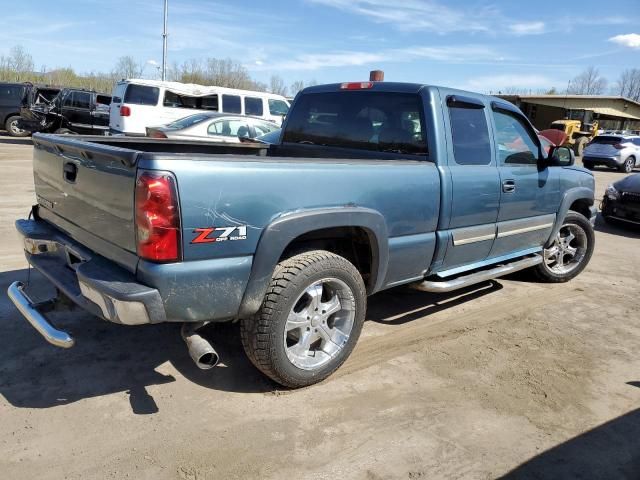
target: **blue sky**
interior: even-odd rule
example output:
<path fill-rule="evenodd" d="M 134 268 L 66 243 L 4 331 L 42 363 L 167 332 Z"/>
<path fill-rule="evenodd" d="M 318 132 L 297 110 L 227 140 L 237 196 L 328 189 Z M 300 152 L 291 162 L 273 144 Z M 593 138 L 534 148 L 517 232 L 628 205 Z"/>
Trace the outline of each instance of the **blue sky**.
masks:
<path fill-rule="evenodd" d="M 513 87 L 532 89 L 555 87 L 563 92 L 568 81 L 587 66 L 594 64 L 613 85 L 623 68 L 640 67 L 640 12 L 638 1 L 532 1 L 454 2 L 443 0 L 300 0 L 240 1 L 170 0 L 169 39 L 169 61 L 181 62 L 190 58 L 229 57 L 244 64 L 258 80 L 267 81 L 272 74 L 278 74 L 288 83 L 298 80 L 325 82 L 366 79 L 371 68 L 385 70 L 387 80 L 422 82 L 488 92 Z M 81 72 L 110 70 L 119 56 L 130 55 L 142 62 L 161 60 L 162 0 L 24 0 L 11 8 L 4 7 L 0 23 L 0 54 L 7 54 L 12 45 L 21 44 L 32 54 L 37 67 L 71 66 Z M 150 64 L 144 73 L 151 78 L 156 72 Z"/>

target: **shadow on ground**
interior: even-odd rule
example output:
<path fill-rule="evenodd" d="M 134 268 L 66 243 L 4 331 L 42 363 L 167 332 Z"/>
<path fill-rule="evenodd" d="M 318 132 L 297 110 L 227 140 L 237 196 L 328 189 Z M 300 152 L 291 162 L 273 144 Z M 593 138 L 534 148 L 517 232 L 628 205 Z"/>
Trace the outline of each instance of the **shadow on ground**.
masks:
<path fill-rule="evenodd" d="M 0 132 L 0 144 L 19 144 L 28 145 L 32 143 L 32 139 L 29 137 L 13 137 L 9 136 L 6 132 Z"/>
<path fill-rule="evenodd" d="M 280 388 L 260 373 L 248 360 L 241 345 L 237 324 L 210 325 L 203 329 L 203 335 L 212 340 L 221 357 L 222 364 L 209 371 L 199 370 L 193 363 L 180 336 L 180 326 L 176 324 L 164 324 L 151 326 L 123 326 L 102 321 L 80 310 L 54 313 L 51 317 L 58 327 L 71 333 L 76 338 L 76 346 L 67 350 L 48 345 L 16 310 L 4 292 L 10 283 L 16 280 L 27 281 L 28 270 L 24 269 L 0 273 L 0 337 L 3 341 L 0 351 L 0 393 L 11 405 L 22 408 L 46 408 L 71 403 L 82 399 L 120 392 L 129 393 L 132 410 L 137 414 L 153 414 L 159 409 L 146 387 L 177 381 L 174 377 L 159 372 L 158 367 L 168 362 L 188 380 L 203 387 L 217 390 L 250 393 L 275 391 Z M 371 300 L 368 318 L 374 321 L 392 324 L 402 324 L 499 290 L 503 287 L 494 281 L 456 294 L 436 295 L 400 288 L 374 296 Z M 28 293 L 37 301 L 49 298 L 54 292 L 50 284 L 33 269 Z"/>
<path fill-rule="evenodd" d="M 548 450 L 516 468 L 501 478 L 505 480 L 538 479 L 575 479 L 590 480 L 613 479 L 636 479 L 640 478 L 640 420 L 640 408 L 628 413 Z M 629 382 L 629 385 L 639 386 L 640 382 Z"/>

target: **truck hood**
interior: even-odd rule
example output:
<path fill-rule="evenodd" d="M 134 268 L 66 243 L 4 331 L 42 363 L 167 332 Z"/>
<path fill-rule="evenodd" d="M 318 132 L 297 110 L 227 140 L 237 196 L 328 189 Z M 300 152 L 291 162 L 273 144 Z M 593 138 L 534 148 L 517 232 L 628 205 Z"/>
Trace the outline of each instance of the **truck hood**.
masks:
<path fill-rule="evenodd" d="M 640 193 L 640 174 L 633 174 L 613 184 L 617 191 L 621 191 L 635 193 Z"/>

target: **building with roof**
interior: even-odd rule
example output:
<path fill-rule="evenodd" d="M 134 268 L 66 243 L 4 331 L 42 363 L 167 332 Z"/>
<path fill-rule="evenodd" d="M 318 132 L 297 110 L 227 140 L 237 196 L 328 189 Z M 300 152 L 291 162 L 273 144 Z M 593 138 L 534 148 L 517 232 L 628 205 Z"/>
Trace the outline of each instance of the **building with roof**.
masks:
<path fill-rule="evenodd" d="M 635 130 L 640 129 L 640 103 L 624 97 L 616 96 L 584 95 L 496 95 L 517 105 L 531 121 L 536 128 L 540 130 L 547 129 L 553 121 L 563 119 L 576 119 L 588 124 L 597 121 L 600 129 L 619 130 Z"/>

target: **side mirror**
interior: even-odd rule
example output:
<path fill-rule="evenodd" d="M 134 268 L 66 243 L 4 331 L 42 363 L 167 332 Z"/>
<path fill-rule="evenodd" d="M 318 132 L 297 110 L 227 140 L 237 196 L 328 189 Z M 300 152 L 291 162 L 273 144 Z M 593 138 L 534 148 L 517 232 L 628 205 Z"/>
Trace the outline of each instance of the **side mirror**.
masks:
<path fill-rule="evenodd" d="M 549 152 L 548 157 L 549 161 L 552 166 L 559 166 L 564 167 L 571 166 L 575 164 L 575 155 L 572 149 L 566 146 L 553 146 Z"/>

